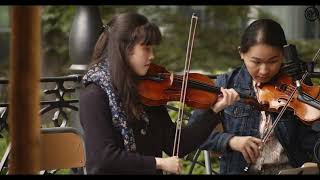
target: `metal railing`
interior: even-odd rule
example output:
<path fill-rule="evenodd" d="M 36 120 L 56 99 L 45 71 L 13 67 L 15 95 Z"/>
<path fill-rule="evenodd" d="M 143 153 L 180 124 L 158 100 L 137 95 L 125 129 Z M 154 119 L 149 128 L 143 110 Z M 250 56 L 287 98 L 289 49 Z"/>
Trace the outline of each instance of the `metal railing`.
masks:
<path fill-rule="evenodd" d="M 73 87 L 65 87 L 65 83 L 67 82 L 80 83 L 81 79 L 82 79 L 82 75 L 74 75 L 55 77 L 46 77 L 40 78 L 40 83 L 55 83 L 55 87 L 51 89 L 45 89 L 42 91 L 45 96 L 55 96 L 49 100 L 41 100 L 40 103 L 41 108 L 39 114 L 43 115 L 55 109 L 55 111 L 51 119 L 53 125 L 48 125 L 55 127 L 63 127 L 67 126 L 69 119 L 67 114 L 73 111 L 78 111 L 79 109 L 75 104 L 79 103 L 78 96 L 74 99 L 70 99 L 65 95 L 69 95 L 76 92 L 76 85 L 73 85 Z M 0 106 L 0 134 L 5 130 L 9 131 L 8 126 L 8 121 L 7 123 L 8 118 L 9 104 L 1 101 Z M 10 144 L 9 144 L 1 160 L 0 167 L 0 174 L 6 174 L 8 170 L 8 160 L 10 149 Z M 0 79 L 0 85 L 9 85 L 9 80 L 4 79 Z M 47 126 L 48 123 L 41 122 L 41 126 Z"/>
<path fill-rule="evenodd" d="M 41 108 L 39 114 L 43 115 L 55 109 L 55 111 L 51 119 L 54 127 L 67 127 L 70 120 L 67 114 L 71 112 L 76 112 L 80 109 L 76 106 L 79 102 L 79 97 L 70 98 L 66 96 L 76 92 L 77 86 L 79 87 L 81 80 L 83 76 L 76 74 L 74 75 L 55 77 L 44 77 L 40 78 L 41 84 L 46 83 L 55 83 L 55 87 L 51 89 L 46 89 L 42 90 L 43 96 L 46 97 L 51 95 L 55 96 L 49 100 L 41 100 L 40 103 Z M 199 165 L 205 167 L 207 174 L 218 174 L 216 171 L 212 170 L 210 157 L 208 151 L 203 151 L 205 158 L 205 162 L 198 161 L 199 156 L 202 151 L 198 150 L 194 153 L 196 154 L 191 154 L 185 157 L 185 160 L 190 161 L 191 165 L 188 173 L 192 175 L 195 165 Z M 8 116 L 9 104 L 5 102 L 1 102 L 0 98 L 0 139 L 1 137 L 1 133 L 5 130 L 9 131 L 8 126 Z M 9 144 L 1 160 L 0 165 L 0 174 L 6 174 L 8 171 L 8 160 L 10 149 L 10 144 Z M 178 111 L 178 108 L 171 105 L 166 105 L 168 111 Z M 0 85 L 9 85 L 9 80 L 4 79 L 0 79 Z M 66 82 L 71 82 L 76 83 L 71 87 L 65 87 Z M 191 113 L 187 111 L 184 111 L 186 120 L 191 116 Z M 52 171 L 48 172 L 41 172 L 46 174 L 49 173 L 56 173 L 56 171 Z M 41 125 L 47 125 L 42 120 L 41 121 Z M 76 168 L 73 172 L 77 172 Z M 216 76 L 211 77 L 215 78 Z"/>

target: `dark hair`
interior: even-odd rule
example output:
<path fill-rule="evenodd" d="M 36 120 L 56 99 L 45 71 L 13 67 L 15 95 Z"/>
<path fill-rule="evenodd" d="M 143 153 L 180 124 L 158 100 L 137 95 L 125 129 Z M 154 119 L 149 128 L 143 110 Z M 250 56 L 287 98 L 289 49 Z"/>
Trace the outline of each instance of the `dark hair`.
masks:
<path fill-rule="evenodd" d="M 259 19 L 250 24 L 246 29 L 242 37 L 240 46 L 239 51 L 242 53 L 246 53 L 250 48 L 251 47 L 257 44 L 266 44 L 275 47 L 279 48 L 283 51 L 283 46 L 287 44 L 286 38 L 283 30 L 280 24 L 270 19 Z"/>
<path fill-rule="evenodd" d="M 105 60 L 109 61 L 109 69 L 112 79 L 112 83 L 121 100 L 128 117 L 134 117 L 127 120 L 136 119 L 140 119 L 140 115 L 142 106 L 140 103 L 137 91 L 136 84 L 137 77 L 131 68 L 129 62 L 129 55 L 135 45 L 141 43 L 144 45 L 158 45 L 160 42 L 162 37 L 158 26 L 149 22 L 145 16 L 135 13 L 123 13 L 111 19 L 111 20 L 107 25 L 105 29 L 99 37 L 93 52 L 92 61 L 91 65 L 99 62 Z"/>

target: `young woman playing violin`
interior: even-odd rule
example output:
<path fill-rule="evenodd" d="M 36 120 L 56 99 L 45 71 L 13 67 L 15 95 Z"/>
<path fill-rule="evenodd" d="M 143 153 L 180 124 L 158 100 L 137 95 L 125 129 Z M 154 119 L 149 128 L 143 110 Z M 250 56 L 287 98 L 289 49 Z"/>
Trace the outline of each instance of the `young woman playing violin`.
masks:
<path fill-rule="evenodd" d="M 220 163 L 220 170 L 221 174 L 240 174 L 244 173 L 244 169 L 250 165 L 250 173 L 259 174 L 276 174 L 282 169 L 301 166 L 305 162 L 311 162 L 313 157 L 313 148 L 317 138 L 316 132 L 312 131 L 311 127 L 298 120 L 297 116 L 293 115 L 292 111 L 286 111 L 267 140 L 263 143 L 262 139 L 271 127 L 272 123 L 276 118 L 279 113 L 258 110 L 253 106 L 242 103 L 239 101 L 224 109 L 221 113 L 224 132 L 220 132 L 214 131 L 209 137 L 201 146 L 202 149 L 210 150 L 222 153 L 222 157 Z M 287 43 L 282 27 L 275 21 L 268 19 L 259 19 L 250 24 L 244 32 L 239 49 L 240 56 L 243 61 L 243 65 L 230 73 L 218 76 L 215 85 L 220 87 L 233 88 L 238 92 L 244 93 L 252 96 L 256 95 L 259 85 L 268 83 L 276 79 L 284 59 L 283 48 Z M 194 118 L 198 118 L 202 115 L 202 111 L 196 110 L 190 119 L 195 122 Z"/>
<path fill-rule="evenodd" d="M 179 158 L 195 150 L 209 135 L 212 129 L 218 122 L 217 113 L 224 108 L 238 99 L 237 93 L 232 89 L 221 89 L 224 96 L 213 106 L 206 111 L 194 125 L 182 128 L 181 134 L 181 147 L 178 156 L 162 158 L 162 150 L 170 156 L 172 152 L 175 133 L 175 125 L 171 120 L 165 106 L 158 106 L 148 107 L 142 104 L 139 98 L 137 86 L 140 77 L 146 75 L 154 57 L 153 46 L 160 44 L 161 34 L 158 27 L 142 15 L 134 13 L 124 13 L 113 18 L 100 36 L 96 44 L 93 55 L 93 62 L 82 80 L 85 86 L 80 95 L 80 118 L 85 134 L 86 158 L 86 166 L 89 174 L 157 174 L 163 171 L 171 173 L 180 173 L 182 168 Z M 209 119 L 205 117 L 214 117 Z"/>

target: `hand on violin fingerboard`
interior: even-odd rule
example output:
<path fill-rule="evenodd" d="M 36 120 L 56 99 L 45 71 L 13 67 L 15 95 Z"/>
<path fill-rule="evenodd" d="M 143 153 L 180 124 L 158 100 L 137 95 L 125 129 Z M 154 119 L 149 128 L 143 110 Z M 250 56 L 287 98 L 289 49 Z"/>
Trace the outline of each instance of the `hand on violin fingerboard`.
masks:
<path fill-rule="evenodd" d="M 221 89 L 222 95 L 219 95 L 217 102 L 210 108 L 216 113 L 220 112 L 222 110 L 227 107 L 231 105 L 235 102 L 241 99 L 239 95 L 235 90 L 231 88 L 232 89 L 224 89 L 222 86 Z"/>

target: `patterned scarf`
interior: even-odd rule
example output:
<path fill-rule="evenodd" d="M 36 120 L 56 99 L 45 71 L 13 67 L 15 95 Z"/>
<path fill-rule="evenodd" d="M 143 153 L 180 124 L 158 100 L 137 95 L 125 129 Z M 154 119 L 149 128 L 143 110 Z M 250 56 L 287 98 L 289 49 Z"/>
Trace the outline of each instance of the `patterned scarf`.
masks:
<path fill-rule="evenodd" d="M 109 106 L 111 109 L 113 126 L 120 131 L 123 139 L 125 149 L 132 152 L 136 151 L 136 146 L 133 131 L 128 125 L 127 116 L 124 110 L 119 96 L 116 94 L 112 85 L 110 73 L 108 69 L 108 65 L 107 61 L 103 61 L 92 66 L 84 76 L 82 81 L 85 86 L 90 83 L 94 83 L 98 85 L 105 91 L 108 96 L 109 100 Z M 143 110 L 142 115 L 143 119 L 148 125 L 149 121 L 145 113 Z"/>

